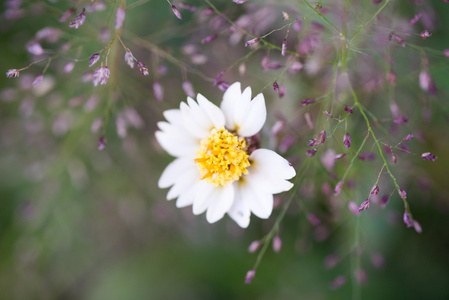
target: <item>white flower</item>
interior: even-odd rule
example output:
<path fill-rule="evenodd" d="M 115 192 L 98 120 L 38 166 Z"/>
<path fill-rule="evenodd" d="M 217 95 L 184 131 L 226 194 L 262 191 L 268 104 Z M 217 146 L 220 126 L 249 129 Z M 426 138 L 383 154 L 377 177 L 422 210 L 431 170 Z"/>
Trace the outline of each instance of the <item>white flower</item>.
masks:
<path fill-rule="evenodd" d="M 240 226 L 246 228 L 249 224 L 251 212 L 258 217 L 265 219 L 270 216 L 273 208 L 273 195 L 291 189 L 293 184 L 286 180 L 296 176 L 294 168 L 283 158 L 271 150 L 263 149 L 252 150 L 255 145 L 249 145 L 251 137 L 260 131 L 266 120 L 266 110 L 264 97 L 261 93 L 251 100 L 251 88 L 246 88 L 242 94 L 240 83 L 236 82 L 229 87 L 224 94 L 220 109 L 198 93 L 197 102 L 190 98 L 180 104 L 180 109 L 167 110 L 163 113 L 168 122 L 158 122 L 160 130 L 156 132 L 156 137 L 161 146 L 176 159 L 166 167 L 158 183 L 160 188 L 171 187 L 167 195 L 168 201 L 177 198 L 176 207 L 193 206 L 193 213 L 197 215 L 206 212 L 206 218 L 209 223 L 213 223 L 221 219 L 226 213 Z"/>

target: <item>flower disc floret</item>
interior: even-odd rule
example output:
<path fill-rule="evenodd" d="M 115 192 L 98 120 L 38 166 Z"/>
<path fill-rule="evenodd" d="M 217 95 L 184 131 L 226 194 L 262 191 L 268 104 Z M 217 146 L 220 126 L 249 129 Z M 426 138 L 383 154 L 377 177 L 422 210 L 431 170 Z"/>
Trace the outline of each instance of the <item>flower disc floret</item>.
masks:
<path fill-rule="evenodd" d="M 216 186 L 224 186 L 237 180 L 244 174 L 248 174 L 247 168 L 250 166 L 246 140 L 231 133 L 223 127 L 218 130 L 214 128 L 209 136 L 201 140 L 200 148 L 197 150 L 195 162 L 201 175 L 200 180 L 205 180 L 209 183 L 212 183 Z"/>

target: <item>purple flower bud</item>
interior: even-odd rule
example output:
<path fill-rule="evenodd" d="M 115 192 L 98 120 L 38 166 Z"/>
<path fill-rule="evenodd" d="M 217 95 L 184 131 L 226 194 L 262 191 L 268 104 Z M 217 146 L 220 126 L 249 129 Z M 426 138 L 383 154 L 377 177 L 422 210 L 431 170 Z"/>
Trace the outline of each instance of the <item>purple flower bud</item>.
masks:
<path fill-rule="evenodd" d="M 209 9 L 204 10 L 202 14 L 205 16 L 208 16 L 213 14 L 214 12 L 215 11 L 211 8 L 207 8 Z"/>
<path fill-rule="evenodd" d="M 325 141 L 326 139 L 326 131 L 324 130 L 322 131 L 321 131 L 318 137 L 318 139 L 322 145 Z"/>
<path fill-rule="evenodd" d="M 427 160 L 434 161 L 439 157 L 437 157 L 429 152 L 425 152 L 427 153 L 424 153 L 421 155 L 422 159 Z"/>
<path fill-rule="evenodd" d="M 281 238 L 277 235 L 275 236 L 274 237 L 272 241 L 272 245 L 274 252 L 278 253 L 278 251 L 279 253 L 282 247 L 282 242 Z"/>
<path fill-rule="evenodd" d="M 120 29 L 122 27 L 125 17 L 125 11 L 120 7 L 118 7 L 116 12 L 115 27 L 116 30 Z"/>
<path fill-rule="evenodd" d="M 373 187 L 370 193 L 371 195 L 376 194 L 376 196 L 379 192 L 379 188 L 377 185 Z"/>
<path fill-rule="evenodd" d="M 339 181 L 336 186 L 334 191 L 334 195 L 336 196 L 340 194 L 342 187 L 344 183 L 343 179 L 342 181 Z"/>
<path fill-rule="evenodd" d="M 401 189 L 400 188 L 399 192 L 398 192 L 400 197 L 404 200 L 408 199 L 407 198 L 407 194 L 405 190 Z"/>
<path fill-rule="evenodd" d="M 275 81 L 273 84 L 273 88 L 278 94 L 279 92 L 279 86 L 277 82 Z"/>
<path fill-rule="evenodd" d="M 105 84 L 106 84 L 110 74 L 110 72 L 107 66 L 103 67 L 101 67 L 97 68 L 94 72 L 93 78 L 93 82 L 94 86 L 98 86 L 98 84 L 104 85 Z"/>
<path fill-rule="evenodd" d="M 316 154 L 317 150 L 317 149 L 314 148 L 314 149 L 307 150 L 306 153 L 307 156 L 312 157 Z"/>
<path fill-rule="evenodd" d="M 210 42 L 216 39 L 218 36 L 217 34 L 213 34 L 213 35 L 208 36 L 204 38 L 201 40 L 201 44 L 205 44 Z"/>
<path fill-rule="evenodd" d="M 289 19 L 289 15 L 284 11 L 282 11 L 283 20 L 286 21 L 290 20 Z"/>
<path fill-rule="evenodd" d="M 34 55 L 41 55 L 45 52 L 40 44 L 36 42 L 33 42 L 27 45 L 27 51 Z"/>
<path fill-rule="evenodd" d="M 82 11 L 69 26 L 69 27 L 77 29 L 85 22 L 85 18 L 86 18 L 85 14 L 85 10 L 83 7 Z"/>
<path fill-rule="evenodd" d="M 155 96 L 158 101 L 162 101 L 164 93 L 162 85 L 157 81 L 156 80 L 153 84 L 153 91 Z"/>
<path fill-rule="evenodd" d="M 93 54 L 90 59 L 89 63 L 89 67 L 91 67 L 99 61 L 100 57 L 100 55 L 98 54 Z"/>
<path fill-rule="evenodd" d="M 101 127 L 103 123 L 102 119 L 100 118 L 98 118 L 94 120 L 91 126 L 91 132 L 95 133 L 98 132 Z"/>
<path fill-rule="evenodd" d="M 397 163 L 397 158 L 394 154 L 392 157 L 392 159 L 393 163 Z"/>
<path fill-rule="evenodd" d="M 406 45 L 405 41 L 400 36 L 393 33 L 392 32 L 389 36 L 389 40 L 394 40 L 400 44 L 401 44 L 402 47 L 405 47 Z"/>
<path fill-rule="evenodd" d="M 279 88 L 279 97 L 282 98 L 285 96 L 285 86 L 283 85 L 282 84 Z"/>
<path fill-rule="evenodd" d="M 75 8 L 70 8 L 69 10 L 65 11 L 61 17 L 60 16 L 59 22 L 61 22 L 61 23 L 66 21 L 71 17 L 72 17 L 76 10 Z"/>
<path fill-rule="evenodd" d="M 344 110 L 350 114 L 354 113 L 353 112 L 353 109 L 352 108 L 348 106 L 344 106 Z"/>
<path fill-rule="evenodd" d="M 337 277 L 336 277 L 331 284 L 331 286 L 333 289 L 337 289 L 346 283 L 346 277 L 342 275 L 341 275 Z"/>
<path fill-rule="evenodd" d="M 409 26 L 413 26 L 422 16 L 422 13 L 419 13 L 415 15 L 413 19 L 409 22 Z"/>
<path fill-rule="evenodd" d="M 437 92 L 436 87 L 432 78 L 429 72 L 424 70 L 420 72 L 419 79 L 419 84 L 422 90 L 427 92 L 431 95 L 435 95 Z"/>
<path fill-rule="evenodd" d="M 262 244 L 260 241 L 256 240 L 257 241 L 253 241 L 248 248 L 248 252 L 250 253 L 254 253 L 255 252 L 259 249 Z"/>
<path fill-rule="evenodd" d="M 9 69 L 6 73 L 7 78 L 14 78 L 19 77 L 20 74 L 18 70 L 16 69 Z"/>
<path fill-rule="evenodd" d="M 327 111 L 323 111 L 323 115 L 324 113 L 327 117 L 332 118 L 333 118 L 333 115 L 331 114 Z"/>
<path fill-rule="evenodd" d="M 418 233 L 422 233 L 422 228 L 420 224 L 416 221 L 413 221 L 413 226 L 416 232 Z"/>
<path fill-rule="evenodd" d="M 218 87 L 221 91 L 225 91 L 229 88 L 230 84 L 224 81 L 219 81 L 217 85 Z"/>
<path fill-rule="evenodd" d="M 312 116 L 309 112 L 306 112 L 304 115 L 304 117 L 310 129 L 314 129 L 314 124 Z"/>
<path fill-rule="evenodd" d="M 339 159 L 344 157 L 347 155 L 344 153 L 340 153 L 342 154 L 337 154 L 335 157 L 335 159 Z"/>
<path fill-rule="evenodd" d="M 144 76 L 148 76 L 149 75 L 149 71 L 147 67 L 140 61 L 139 62 L 138 60 L 137 65 L 140 71 Z"/>
<path fill-rule="evenodd" d="M 75 65 L 74 62 L 70 62 L 66 64 L 65 64 L 63 68 L 63 72 L 68 73 L 69 73 L 73 70 Z"/>
<path fill-rule="evenodd" d="M 284 39 L 282 44 L 281 53 L 282 56 L 285 56 L 286 52 L 287 41 L 288 40 Z"/>
<path fill-rule="evenodd" d="M 105 148 L 106 144 L 106 140 L 104 136 L 100 136 L 99 140 L 98 141 L 97 149 L 101 151 L 102 150 Z"/>
<path fill-rule="evenodd" d="M 385 207 L 387 204 L 389 200 L 389 196 L 388 195 L 383 195 L 385 196 L 382 196 L 380 205 L 382 206 L 380 207 Z"/>
<path fill-rule="evenodd" d="M 308 221 L 314 226 L 317 226 L 321 224 L 321 223 L 320 219 L 315 216 L 315 215 L 311 213 L 307 213 L 306 218 L 307 216 Z"/>
<path fill-rule="evenodd" d="M 234 3 L 238 4 L 242 4 L 246 2 L 248 0 L 233 0 Z"/>
<path fill-rule="evenodd" d="M 358 157 L 359 159 L 363 161 L 368 160 L 366 161 L 371 161 L 375 160 L 375 155 L 373 153 L 369 152 L 365 152 L 361 154 Z"/>
<path fill-rule="evenodd" d="M 412 227 L 413 225 L 413 223 L 408 212 L 404 212 L 403 219 L 403 220 L 407 227 Z"/>
<path fill-rule="evenodd" d="M 129 51 L 127 50 L 125 54 L 125 58 L 124 56 L 125 61 L 129 66 L 129 67 L 133 69 L 134 67 L 134 59 L 133 54 Z"/>
<path fill-rule="evenodd" d="M 43 73 L 41 73 L 37 75 L 33 82 L 33 87 L 35 87 L 41 83 L 43 81 L 43 77 L 44 77 Z"/>
<path fill-rule="evenodd" d="M 303 68 L 304 67 L 302 63 L 298 61 L 294 61 L 290 64 L 289 68 L 289 72 L 290 71 L 294 73 L 301 71 Z"/>
<path fill-rule="evenodd" d="M 214 80 L 214 81 L 213 85 L 216 86 L 220 81 L 224 74 L 223 70 L 222 72 L 219 73 Z"/>
<path fill-rule="evenodd" d="M 300 103 L 304 105 L 308 105 L 312 103 L 316 102 L 316 98 L 309 98 L 311 99 L 306 99 L 300 102 Z"/>
<path fill-rule="evenodd" d="M 182 17 L 180 13 L 176 7 L 175 5 L 171 5 L 171 8 L 173 12 L 178 19 L 182 20 Z"/>
<path fill-rule="evenodd" d="M 369 198 L 367 199 L 363 202 L 362 203 L 359 207 L 358 210 L 360 212 L 365 210 L 369 208 L 370 204 L 370 200 Z"/>
<path fill-rule="evenodd" d="M 403 141 L 407 141 L 413 138 L 415 136 L 412 134 L 407 135 L 404 139 L 403 137 Z"/>
<path fill-rule="evenodd" d="M 348 207 L 351 212 L 355 215 L 359 215 L 360 214 L 359 210 L 359 206 L 354 202 L 352 201 L 348 203 Z"/>
<path fill-rule="evenodd" d="M 368 280 L 368 276 L 365 270 L 363 269 L 358 269 L 355 273 L 355 277 L 356 279 L 359 284 L 363 284 L 367 282 Z"/>
<path fill-rule="evenodd" d="M 179 7 L 185 10 L 192 11 L 190 12 L 194 12 L 196 11 L 196 7 L 192 5 L 190 5 L 184 2 L 179 2 Z"/>
<path fill-rule="evenodd" d="M 260 39 L 259 37 L 256 38 L 252 39 L 248 41 L 245 43 L 245 47 L 247 47 L 256 43 L 261 40 Z"/>
<path fill-rule="evenodd" d="M 187 96 L 194 98 L 195 97 L 195 93 L 192 85 L 191 82 L 186 80 L 187 81 L 184 81 L 182 85 L 183 89 Z"/>
<path fill-rule="evenodd" d="M 245 279 L 245 283 L 247 284 L 251 283 L 251 282 L 255 276 L 256 272 L 255 270 L 251 270 L 247 272 Z"/>
<path fill-rule="evenodd" d="M 422 39 L 426 39 L 432 35 L 428 30 L 424 30 L 420 35 Z"/>
<path fill-rule="evenodd" d="M 445 49 L 443 52 L 445 56 L 449 58 L 449 49 Z"/>
<path fill-rule="evenodd" d="M 294 31 L 296 32 L 300 32 L 302 27 L 302 20 L 297 20 L 297 22 L 295 22 L 292 26 Z"/>
<path fill-rule="evenodd" d="M 393 122 L 397 124 L 401 124 L 408 123 L 408 119 L 405 117 L 398 117 L 394 119 Z"/>
<path fill-rule="evenodd" d="M 385 261 L 384 257 L 380 254 L 379 253 L 375 253 L 371 255 L 371 261 L 374 267 L 379 268 L 383 268 L 385 265 Z"/>
<path fill-rule="evenodd" d="M 347 149 L 348 150 L 349 150 L 352 142 L 352 140 L 349 134 L 350 133 L 345 133 L 343 140 L 344 145 Z"/>

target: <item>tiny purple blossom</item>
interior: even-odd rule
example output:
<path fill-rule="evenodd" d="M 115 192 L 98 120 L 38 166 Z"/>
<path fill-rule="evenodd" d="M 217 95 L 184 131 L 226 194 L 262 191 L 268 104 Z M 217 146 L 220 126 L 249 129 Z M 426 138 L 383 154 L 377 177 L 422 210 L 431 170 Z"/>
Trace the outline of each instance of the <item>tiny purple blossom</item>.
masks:
<path fill-rule="evenodd" d="M 336 186 L 334 191 L 334 195 L 336 196 L 340 194 L 341 192 L 342 187 L 344 183 L 343 179 L 342 181 L 339 181 Z"/>
<path fill-rule="evenodd" d="M 316 102 L 316 98 L 309 98 L 311 99 L 306 99 L 300 102 L 302 105 L 306 105 Z"/>
<path fill-rule="evenodd" d="M 337 289 L 346 283 L 346 277 L 342 275 L 341 275 L 337 277 L 336 277 L 331 284 L 331 286 L 333 289 Z"/>
<path fill-rule="evenodd" d="M 68 63 L 64 65 L 63 70 L 65 73 L 69 73 L 73 70 L 75 66 L 74 62 L 68 62 Z"/>
<path fill-rule="evenodd" d="M 6 73 L 7 78 L 14 78 L 19 77 L 20 74 L 18 70 L 16 69 L 9 69 Z"/>
<path fill-rule="evenodd" d="M 397 124 L 401 124 L 408 123 L 408 118 L 404 117 L 398 117 L 394 119 L 393 122 Z"/>
<path fill-rule="evenodd" d="M 403 141 L 407 141 L 413 138 L 415 136 L 412 134 L 408 134 L 404 139 L 403 137 Z"/>
<path fill-rule="evenodd" d="M 253 270 L 248 271 L 245 278 L 245 283 L 247 284 L 251 283 L 252 280 L 255 276 L 256 272 L 253 268 Z"/>
<path fill-rule="evenodd" d="M 297 20 L 292 26 L 294 31 L 299 32 L 301 31 L 302 25 L 302 20 Z"/>
<path fill-rule="evenodd" d="M 43 77 L 44 77 L 43 73 L 41 73 L 37 75 L 33 82 L 33 87 L 35 87 L 41 83 L 43 81 Z"/>
<path fill-rule="evenodd" d="M 306 216 L 308 220 L 313 226 L 317 226 L 321 224 L 321 223 L 320 219 L 313 214 L 308 212 Z"/>
<path fill-rule="evenodd" d="M 39 56 L 37 55 L 41 55 L 45 52 L 44 51 L 42 47 L 39 43 L 35 42 L 33 42 L 27 45 L 27 51 L 34 55 Z"/>
<path fill-rule="evenodd" d="M 176 7 L 175 5 L 171 5 L 171 8 L 176 17 L 180 20 L 182 20 L 182 17 L 179 11 Z"/>
<path fill-rule="evenodd" d="M 282 44 L 281 53 L 282 56 L 285 56 L 286 52 L 287 41 L 288 40 L 284 39 Z"/>
<path fill-rule="evenodd" d="M 192 83 L 191 82 L 186 80 L 182 84 L 183 89 L 187 96 L 194 98 L 195 96 L 195 94 Z"/>
<path fill-rule="evenodd" d="M 278 251 L 279 253 L 282 247 L 282 242 L 281 238 L 277 235 L 273 238 L 272 243 L 272 245 L 274 252 L 278 253 Z"/>
<path fill-rule="evenodd" d="M 125 10 L 124 12 L 123 8 L 119 7 L 116 12 L 115 27 L 116 30 L 120 29 L 122 27 L 125 17 Z"/>
<path fill-rule="evenodd" d="M 338 256 L 335 254 L 331 254 L 327 256 L 324 259 L 323 263 L 326 268 L 330 269 L 337 265 L 337 264 L 339 260 Z"/>
<path fill-rule="evenodd" d="M 102 150 L 105 148 L 106 144 L 106 140 L 104 136 L 100 136 L 99 140 L 98 141 L 97 149 L 101 151 Z"/>
<path fill-rule="evenodd" d="M 95 54 L 93 54 L 90 59 L 89 62 L 89 67 L 91 67 L 99 61 L 100 57 L 101 56 L 97 53 Z"/>
<path fill-rule="evenodd" d="M 354 113 L 353 112 L 353 109 L 352 108 L 348 106 L 344 106 L 344 110 L 350 114 Z"/>
<path fill-rule="evenodd" d="M 445 56 L 449 58 L 449 49 L 445 49 L 443 52 Z"/>
<path fill-rule="evenodd" d="M 407 211 L 405 213 L 404 211 L 403 220 L 407 227 L 412 227 L 413 225 L 413 223 L 410 217 L 410 216 Z"/>
<path fill-rule="evenodd" d="M 70 8 L 70 9 L 64 12 L 58 21 L 62 23 L 66 21 L 71 17 L 72 17 L 76 10 L 75 8 Z"/>
<path fill-rule="evenodd" d="M 324 113 L 327 117 L 332 118 L 333 118 L 333 115 L 331 114 L 327 111 L 323 111 L 323 115 Z"/>
<path fill-rule="evenodd" d="M 407 198 L 407 194 L 405 190 L 401 189 L 400 188 L 399 192 L 398 192 L 400 197 L 404 200 L 408 199 Z"/>
<path fill-rule="evenodd" d="M 375 194 L 377 195 L 379 192 L 379 186 L 375 185 L 377 186 L 374 186 L 371 190 L 370 194 L 372 195 Z"/>
<path fill-rule="evenodd" d="M 409 22 L 409 26 L 413 26 L 422 16 L 422 13 L 419 13 L 415 15 L 413 19 Z"/>
<path fill-rule="evenodd" d="M 282 11 L 283 20 L 286 21 L 290 20 L 289 19 L 289 17 L 288 13 L 287 13 L 284 11 Z"/>
<path fill-rule="evenodd" d="M 234 3 L 238 4 L 242 4 L 246 2 L 248 0 L 233 0 Z"/>
<path fill-rule="evenodd" d="M 279 97 L 282 98 L 285 96 L 285 90 L 286 90 L 284 85 L 281 85 L 279 89 Z"/>
<path fill-rule="evenodd" d="M 363 202 L 362 203 L 359 207 L 358 210 L 360 212 L 365 210 L 369 208 L 370 204 L 370 200 L 369 198 L 367 199 Z"/>
<path fill-rule="evenodd" d="M 215 77 L 213 85 L 216 86 L 220 81 L 224 74 L 223 70 L 222 72 L 221 72 Z"/>
<path fill-rule="evenodd" d="M 86 18 L 85 14 L 85 10 L 83 7 L 82 11 L 69 26 L 69 27 L 77 29 L 84 23 Z"/>
<path fill-rule="evenodd" d="M 262 244 L 260 241 L 256 240 L 257 241 L 253 241 L 248 248 L 248 252 L 250 253 L 254 253 L 255 252 L 259 249 Z"/>
<path fill-rule="evenodd" d="M 110 74 L 109 68 L 106 65 L 105 67 L 101 67 L 97 68 L 94 72 L 93 78 L 93 82 L 94 86 L 98 86 L 98 84 L 104 85 L 105 84 L 106 84 Z"/>
<path fill-rule="evenodd" d="M 427 92 L 431 95 L 435 95 L 437 92 L 436 87 L 431 76 L 429 72 L 425 70 L 424 70 L 420 72 L 419 79 L 419 84 L 422 90 Z"/>
<path fill-rule="evenodd" d="M 180 7 L 185 10 L 192 11 L 190 12 L 194 12 L 196 11 L 196 7 L 192 5 L 190 5 L 184 2 L 179 2 L 179 7 Z"/>
<path fill-rule="evenodd" d="M 401 44 L 402 47 L 405 47 L 406 45 L 405 41 L 400 36 L 393 33 L 392 32 L 389 36 L 389 40 L 394 40 L 400 44 Z"/>
<path fill-rule="evenodd" d="M 424 30 L 420 35 L 422 39 L 426 39 L 430 37 L 432 35 L 428 30 Z"/>
<path fill-rule="evenodd" d="M 382 196 L 380 205 L 382 206 L 380 207 L 385 207 L 387 204 L 389 200 L 389 196 L 388 195 L 383 195 L 385 196 Z"/>
<path fill-rule="evenodd" d="M 149 71 L 147 67 L 146 68 L 145 64 L 140 61 L 139 62 L 138 60 L 137 65 L 140 71 L 144 76 L 148 76 L 149 75 Z"/>
<path fill-rule="evenodd" d="M 390 83 L 390 84 L 395 85 L 396 83 L 396 76 L 397 76 L 395 72 L 394 71 L 390 71 L 387 76 L 387 78 Z"/>
<path fill-rule="evenodd" d="M 307 150 L 306 153 L 307 156 L 312 157 L 316 154 L 317 150 L 317 149 L 314 148 L 314 149 Z"/>
<path fill-rule="evenodd" d="M 420 224 L 416 221 L 413 221 L 413 226 L 416 232 L 418 233 L 422 233 L 422 228 Z"/>
<path fill-rule="evenodd" d="M 218 87 L 221 91 L 225 91 L 229 88 L 230 84 L 224 81 L 219 81 L 217 85 Z"/>
<path fill-rule="evenodd" d="M 351 212 L 355 215 L 359 215 L 360 214 L 359 210 L 359 206 L 354 202 L 352 201 L 348 203 L 348 207 Z"/>
<path fill-rule="evenodd" d="M 204 38 L 201 40 L 201 44 L 205 44 L 210 42 L 216 39 L 218 36 L 217 34 L 213 34 L 213 35 L 208 36 Z"/>
<path fill-rule="evenodd" d="M 259 37 L 256 38 L 252 39 L 246 42 L 245 43 L 245 47 L 247 47 L 256 43 L 261 40 L 260 39 Z"/>
<path fill-rule="evenodd" d="M 125 58 L 124 56 L 125 61 L 128 65 L 129 67 L 133 69 L 134 67 L 134 59 L 133 54 L 129 51 L 127 50 L 125 54 Z"/>
<path fill-rule="evenodd" d="M 158 101 L 162 101 L 163 99 L 164 91 L 162 86 L 159 81 L 155 81 L 153 84 L 153 91 L 155 96 Z"/>
<path fill-rule="evenodd" d="M 344 153 L 340 153 L 342 154 L 337 154 L 335 157 L 336 161 L 338 159 L 340 159 L 346 156 L 346 154 Z"/>
<path fill-rule="evenodd" d="M 273 83 L 273 87 L 274 91 L 277 91 L 275 92 L 279 93 L 279 86 L 277 82 L 276 81 Z"/>
<path fill-rule="evenodd" d="M 352 140 L 349 134 L 350 133 L 345 133 L 343 140 L 344 145 L 347 149 L 348 150 L 349 150 L 352 142 Z"/>
<path fill-rule="evenodd" d="M 429 152 L 425 152 L 427 153 L 423 153 L 421 156 L 422 159 L 431 161 L 435 161 L 438 157 L 434 155 Z"/>

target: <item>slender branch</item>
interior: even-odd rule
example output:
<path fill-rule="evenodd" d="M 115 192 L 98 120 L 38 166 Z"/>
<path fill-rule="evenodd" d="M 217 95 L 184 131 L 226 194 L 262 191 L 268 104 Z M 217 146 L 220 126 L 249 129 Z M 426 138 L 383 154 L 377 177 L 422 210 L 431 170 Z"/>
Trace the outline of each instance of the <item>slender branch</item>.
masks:
<path fill-rule="evenodd" d="M 353 35 L 349 41 L 349 42 L 353 42 L 352 41 L 366 26 L 373 21 L 376 16 L 384 9 L 389 2 L 389 0 L 386 0 L 384 3 L 378 10 L 365 24 L 361 25 L 357 32 Z"/>

